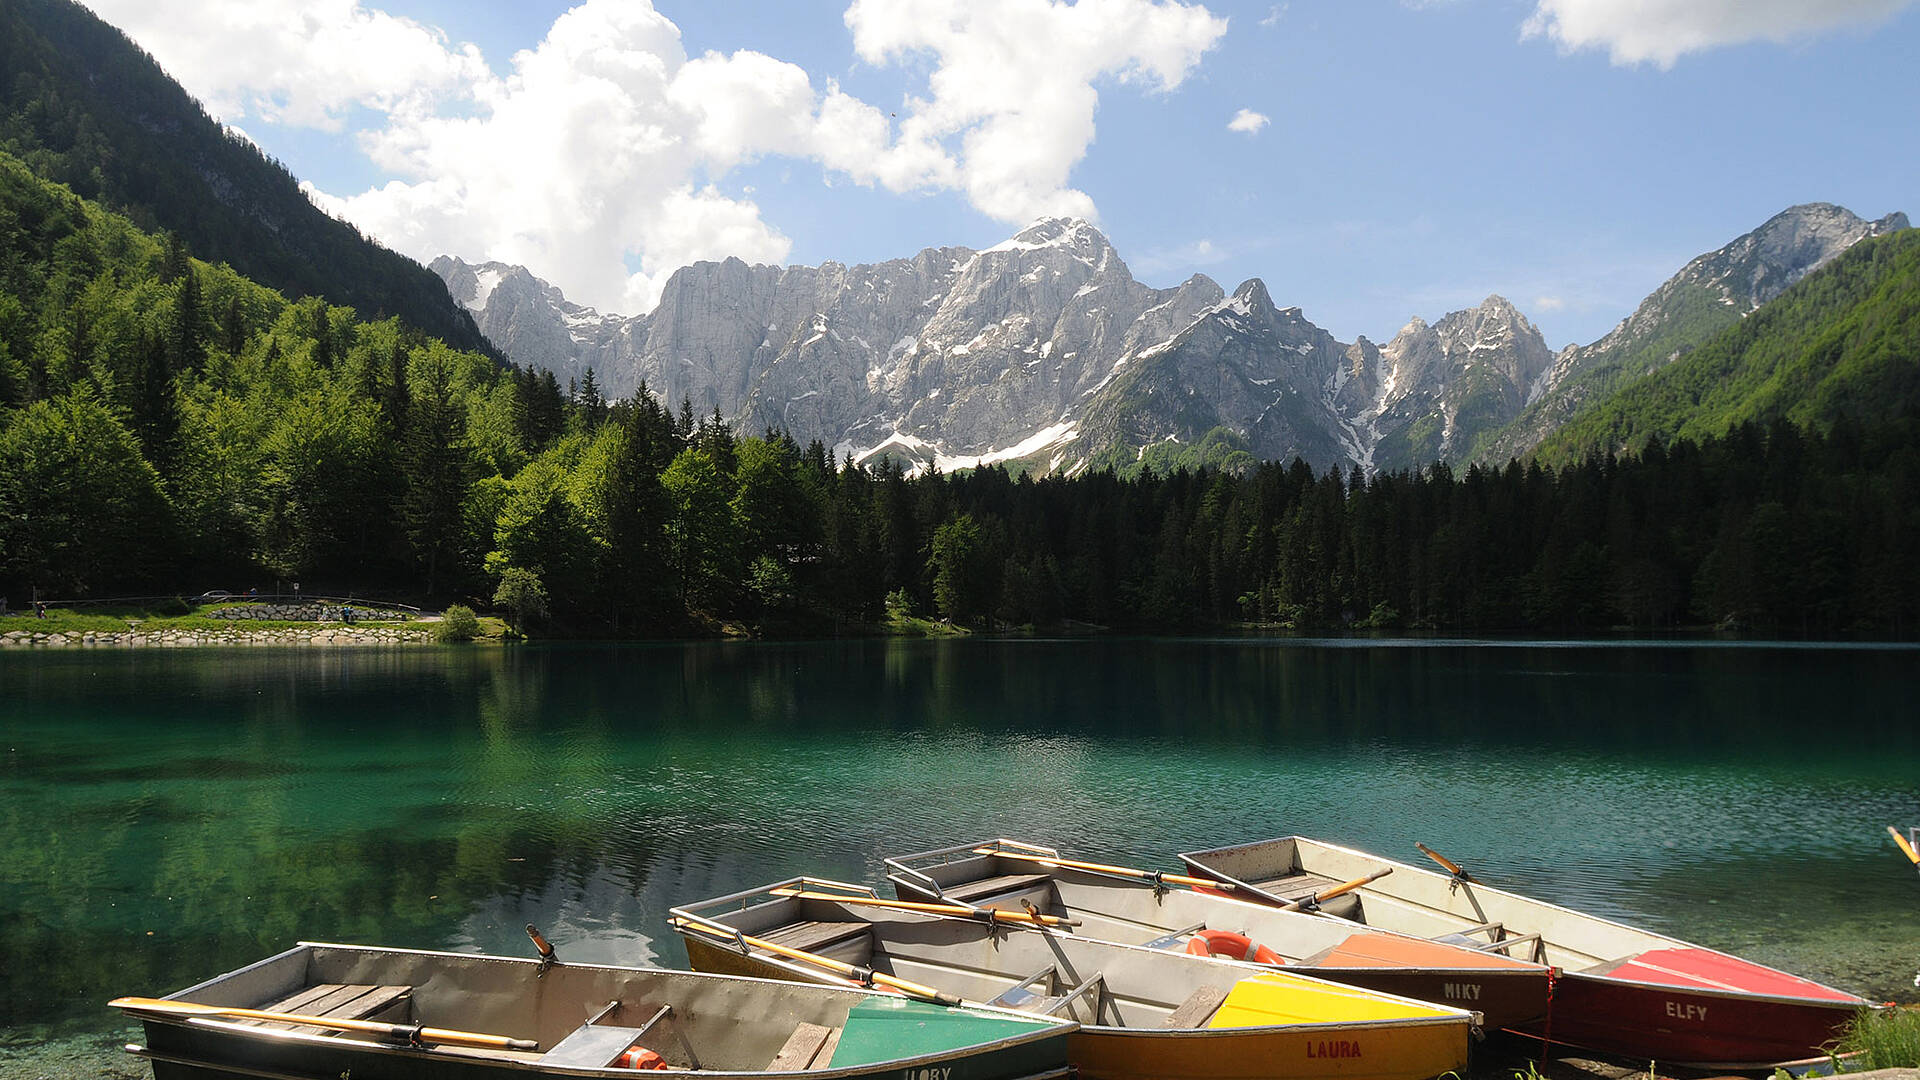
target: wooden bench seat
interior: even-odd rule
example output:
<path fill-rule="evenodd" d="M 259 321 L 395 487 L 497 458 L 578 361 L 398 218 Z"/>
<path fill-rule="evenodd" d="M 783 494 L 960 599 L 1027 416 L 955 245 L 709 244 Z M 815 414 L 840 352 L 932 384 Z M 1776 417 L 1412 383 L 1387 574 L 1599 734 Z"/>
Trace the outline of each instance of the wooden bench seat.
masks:
<path fill-rule="evenodd" d="M 1228 992 L 1216 986 L 1200 986 L 1168 1016 L 1164 1026 L 1171 1029 L 1196 1029 L 1202 1027 L 1222 1005 Z"/>
<path fill-rule="evenodd" d="M 385 985 L 321 984 L 306 988 L 281 1000 L 261 1007 L 262 1011 L 356 1020 L 376 1020 L 395 1023 L 406 1022 L 410 1009 L 411 986 Z M 271 1021 L 240 1021 L 247 1025 L 314 1033 L 337 1030 L 314 1025 L 300 1025 Z"/>
<path fill-rule="evenodd" d="M 764 940 L 790 948 L 810 952 L 868 933 L 870 924 L 857 921 L 805 921 L 791 924 L 756 935 Z"/>
<path fill-rule="evenodd" d="M 1311 873 L 1295 873 L 1264 881 L 1252 882 L 1258 889 L 1290 901 L 1302 899 L 1316 894 L 1341 883 L 1331 878 Z"/>
<path fill-rule="evenodd" d="M 958 902 L 973 902 L 1016 891 L 1025 891 L 1047 885 L 1051 880 L 1050 875 L 1043 873 L 1031 874 L 1015 874 L 994 876 L 943 888 L 943 894 L 947 899 Z"/>
<path fill-rule="evenodd" d="M 807 1022 L 801 1022 L 768 1066 L 766 1071 L 775 1072 L 804 1071 L 829 1067 L 834 1050 L 837 1046 L 842 1029 L 827 1027 Z"/>

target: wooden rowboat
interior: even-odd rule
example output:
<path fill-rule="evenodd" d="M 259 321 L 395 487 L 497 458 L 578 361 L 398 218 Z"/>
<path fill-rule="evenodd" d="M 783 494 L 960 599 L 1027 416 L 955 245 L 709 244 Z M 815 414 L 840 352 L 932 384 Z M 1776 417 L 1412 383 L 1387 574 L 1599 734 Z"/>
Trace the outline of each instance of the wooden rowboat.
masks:
<path fill-rule="evenodd" d="M 112 1003 L 143 1020 L 148 1044 L 127 1049 L 152 1063 L 156 1080 L 336 1080 L 528 1080 L 541 1077 L 631 1077 L 635 1068 L 662 1068 L 715 1077 L 762 1077 L 803 1070 L 818 1077 L 911 1080 L 1064 1080 L 1068 1038 L 1076 1024 L 1004 1010 L 954 1009 L 870 991 L 693 973 L 304 942 L 293 949 L 163 998 L 121 998 Z"/>
<path fill-rule="evenodd" d="M 1452 873 L 1439 873 L 1335 845 L 1295 836 L 1180 856 L 1197 874 L 1231 884 L 1233 894 L 1280 904 L 1330 883 L 1391 867 L 1392 873 L 1323 908 L 1330 915 L 1425 938 L 1462 941 L 1537 958 L 1560 969 L 1548 1015 L 1517 1030 L 1543 1039 L 1632 1058 L 1715 1069 L 1761 1068 L 1818 1054 L 1869 1001 L 1852 994 L 1717 951 L 1490 887 L 1430 850 Z"/>
<path fill-rule="evenodd" d="M 807 878 L 674 908 L 673 924 L 686 941 L 690 963 L 698 970 L 831 982 L 844 977 L 888 979 L 916 993 L 934 993 L 1081 1021 L 1069 1042 L 1069 1061 L 1090 1080 L 1420 1080 L 1465 1067 L 1474 1014 L 1266 968 L 1125 945 L 1029 926 L 990 912 L 959 916 L 905 909 L 865 888 Z"/>
<path fill-rule="evenodd" d="M 1146 947 L 1192 950 L 1195 935 L 1224 933 L 1268 950 L 1287 971 L 1480 1012 L 1491 1029 L 1515 1027 L 1545 1018 L 1549 968 L 1482 948 L 1429 941 L 1181 887 L 1165 875 L 1062 858 L 1058 850 L 1002 839 L 885 859 L 897 895 L 904 899 L 932 900 L 1016 911 L 1031 909 L 1079 921 L 1075 934 Z M 1345 883 L 1322 890 L 1323 895 L 1346 887 Z"/>

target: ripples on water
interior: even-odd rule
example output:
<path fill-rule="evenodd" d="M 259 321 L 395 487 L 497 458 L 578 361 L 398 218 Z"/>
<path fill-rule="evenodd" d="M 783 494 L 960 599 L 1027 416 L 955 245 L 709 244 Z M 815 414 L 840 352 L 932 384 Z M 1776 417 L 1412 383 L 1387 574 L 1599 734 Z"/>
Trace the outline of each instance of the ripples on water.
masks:
<path fill-rule="evenodd" d="M 681 965 L 685 954 L 663 924 L 668 906 L 802 874 L 879 883 L 880 857 L 1003 834 L 1141 866 L 1172 867 L 1177 851 L 1298 831 L 1408 859 L 1421 839 L 1509 887 L 1783 965 L 1876 996 L 1913 996 L 1915 876 L 1885 842 L 1885 824 L 1920 824 L 1913 649 L 1205 640 L 897 642 L 524 648 L 515 650 L 71 652 L 0 655 L 7 705 L 0 811 L 0 1056 L 32 1033 L 117 1031 L 100 1003 L 112 995 L 171 990 L 308 938 L 523 954 L 532 921 L 574 960 Z"/>

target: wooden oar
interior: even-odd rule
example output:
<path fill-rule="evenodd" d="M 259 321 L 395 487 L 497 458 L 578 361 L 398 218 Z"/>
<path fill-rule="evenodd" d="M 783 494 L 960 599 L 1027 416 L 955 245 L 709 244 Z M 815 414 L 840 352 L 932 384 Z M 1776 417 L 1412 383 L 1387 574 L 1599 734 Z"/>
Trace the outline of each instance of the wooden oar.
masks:
<path fill-rule="evenodd" d="M 121 997 L 108 1002 L 109 1006 L 123 1009 L 200 1016 L 256 1020 L 369 1033 L 409 1042 L 433 1042 L 518 1050 L 537 1050 L 538 1042 L 495 1035 L 429 1027 L 218 1006 L 140 997 Z"/>
<path fill-rule="evenodd" d="M 1416 842 L 1416 847 L 1422 852 L 1446 869 L 1452 876 L 1461 881 L 1472 882 L 1477 880 L 1459 865 L 1420 842 Z"/>
<path fill-rule="evenodd" d="M 974 854 L 999 856 L 1066 868 L 1131 878 L 1154 883 L 1165 883 L 1233 892 L 1241 887 L 1234 883 L 1213 879 L 1206 879 L 1067 859 L 1056 857 L 1014 852 L 990 847 L 974 848 Z"/>
<path fill-rule="evenodd" d="M 676 919 L 673 924 L 676 929 L 696 929 L 724 941 L 737 940 L 753 947 L 815 965 L 853 979 L 863 985 L 876 984 L 947 1005 L 964 1005 L 961 999 L 928 986 L 865 969 L 813 953 L 785 946 L 737 931 L 725 932 L 717 925 L 711 926 L 686 919 Z"/>
<path fill-rule="evenodd" d="M 771 889 L 771 895 L 807 900 L 820 900 L 941 915 L 976 917 L 986 916 L 994 920 L 1005 920 L 1029 924 L 1079 926 L 1081 922 L 1075 919 L 953 904 L 940 904 L 895 900 L 866 896 L 806 891 L 793 887 Z"/>
<path fill-rule="evenodd" d="M 1360 888 L 1391 873 L 1393 868 L 1389 867 L 1377 871 L 1369 875 L 1354 879 L 1317 894 L 1299 899 L 1283 905 L 1279 909 L 1291 911 L 1317 905 Z"/>
<path fill-rule="evenodd" d="M 1902 836 L 1894 826 L 1887 826 L 1888 831 L 1896 844 L 1907 858 L 1917 866 L 1920 866 L 1920 854 L 1906 837 Z"/>

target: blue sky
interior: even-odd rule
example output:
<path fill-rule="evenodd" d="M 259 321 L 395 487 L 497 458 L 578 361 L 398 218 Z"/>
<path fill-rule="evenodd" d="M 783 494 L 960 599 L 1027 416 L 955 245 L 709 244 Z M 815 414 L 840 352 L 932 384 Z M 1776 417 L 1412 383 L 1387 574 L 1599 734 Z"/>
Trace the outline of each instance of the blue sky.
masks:
<path fill-rule="evenodd" d="M 685 3 L 602 0 L 555 26 L 571 5 L 530 0 L 195 0 L 154 15 L 145 0 L 98 0 L 91 5 L 147 47 L 198 96 L 316 188 L 316 199 L 409 254 L 521 261 L 577 298 L 614 311 L 644 306 L 679 261 L 734 253 L 758 262 L 876 261 L 939 245 L 987 246 L 1013 233 L 1031 210 L 1086 207 L 1142 281 L 1161 287 L 1204 272 L 1229 289 L 1250 276 L 1342 338 L 1388 338 L 1413 314 L 1432 319 L 1498 291 L 1516 302 L 1555 345 L 1595 340 L 1692 255 L 1717 247 L 1795 202 L 1834 201 L 1870 218 L 1920 206 L 1920 96 L 1914 85 L 1920 14 L 1911 0 L 1348 0 L 1173 5 L 1163 0 L 1095 0 L 1103 20 L 1072 22 L 1046 0 L 895 0 Z M 1243 108 L 1267 118 L 1244 132 L 1227 126 Z M 906 125 L 918 116 L 935 129 L 912 147 Z M 596 127 L 601 114 L 624 117 L 618 136 Z M 542 66 L 522 69 L 516 53 L 538 49 Z M 1139 29 L 1095 40 L 1129 18 Z M 972 152 L 975 133 L 996 149 Z"/>

